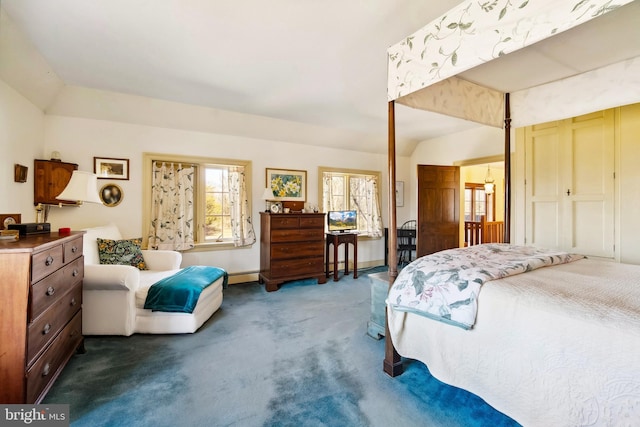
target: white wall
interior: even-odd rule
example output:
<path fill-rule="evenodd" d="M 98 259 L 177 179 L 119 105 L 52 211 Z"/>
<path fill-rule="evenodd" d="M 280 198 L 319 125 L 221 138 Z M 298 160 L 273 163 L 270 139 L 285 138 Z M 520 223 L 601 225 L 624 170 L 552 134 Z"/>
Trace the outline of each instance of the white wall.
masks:
<path fill-rule="evenodd" d="M 33 203 L 33 169 L 34 159 L 42 157 L 43 153 L 42 149 L 44 136 L 44 115 L 42 111 L 0 79 L 0 147 L 2 154 L 0 158 L 0 177 L 1 181 L 0 202 L 0 213 L 21 213 L 23 222 L 35 222 L 35 211 Z M 14 183 L 14 164 L 19 164 L 29 167 L 27 183 Z"/>
<path fill-rule="evenodd" d="M 124 200 L 116 207 L 86 204 L 79 208 L 75 207 L 52 208 L 49 218 L 53 229 L 66 226 L 76 229 L 112 222 L 119 225 L 125 237 L 138 237 L 144 233 L 142 221 L 142 152 L 150 152 L 252 160 L 252 170 L 253 218 L 259 236 L 259 212 L 265 207 L 261 197 L 265 184 L 265 168 L 289 168 L 307 171 L 307 203 L 318 205 L 318 166 L 355 169 L 376 170 L 382 172 L 383 180 L 381 188 L 383 217 L 386 226 L 388 215 L 387 159 L 385 155 L 319 147 L 315 146 L 188 130 L 59 115 L 46 115 L 45 124 L 44 152 L 59 151 L 63 161 L 77 163 L 81 170 L 93 171 L 93 157 L 127 158 L 130 162 L 130 180 L 115 182 L 123 188 Z M 220 265 L 232 273 L 256 272 L 259 268 L 259 242 L 251 248 L 184 253 L 184 264 Z M 358 247 L 359 263 L 378 262 L 384 258 L 383 240 L 361 240 Z M 93 97 L 93 102 L 101 103 L 101 91 L 87 91 L 86 96 Z M 128 109 L 129 96 L 121 96 L 122 109 Z M 173 109 L 176 114 L 189 114 L 189 107 Z M 113 104 L 114 93 L 108 95 Z M 110 181 L 100 179 L 100 184 Z M 407 163 L 406 157 L 399 162 Z"/>

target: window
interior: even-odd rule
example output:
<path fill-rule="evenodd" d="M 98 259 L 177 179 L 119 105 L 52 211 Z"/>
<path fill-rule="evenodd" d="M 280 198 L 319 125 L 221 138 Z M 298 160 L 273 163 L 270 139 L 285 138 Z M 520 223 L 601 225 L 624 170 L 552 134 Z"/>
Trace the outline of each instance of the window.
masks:
<path fill-rule="evenodd" d="M 319 167 L 320 185 L 319 192 L 322 197 L 321 205 L 323 213 L 332 210 L 356 210 L 358 215 L 357 222 L 358 232 L 362 235 L 372 237 L 382 237 L 382 223 L 380 213 L 380 197 L 379 188 L 380 172 L 337 169 Z"/>
<path fill-rule="evenodd" d="M 479 222 L 481 220 L 481 216 L 485 216 L 486 221 L 495 221 L 495 199 L 494 194 L 485 194 L 484 184 L 474 183 L 465 183 L 464 215 L 465 221 Z"/>
<path fill-rule="evenodd" d="M 231 226 L 229 187 L 228 182 L 229 168 L 225 165 L 203 165 L 205 173 L 205 191 L 204 230 L 203 237 L 205 242 L 219 242 L 232 239 Z"/>
<path fill-rule="evenodd" d="M 244 246 L 255 242 L 255 237 L 250 218 L 251 209 L 249 203 L 251 162 L 245 161 L 160 154 L 145 153 L 143 161 L 145 183 L 143 196 L 145 203 L 143 217 L 145 235 L 148 227 L 149 231 L 145 243 L 151 247 L 166 248 L 157 241 L 187 239 L 184 235 L 192 234 L 191 241 L 177 250 L 212 247 Z M 160 166 L 174 167 L 178 170 L 192 168 L 193 172 L 189 178 L 169 190 L 164 189 L 160 196 L 160 204 L 170 205 L 172 213 L 159 214 L 153 191 L 156 186 L 154 179 L 159 180 L 157 170 Z M 187 188 L 187 195 L 178 195 L 178 187 L 183 190 L 192 185 L 192 198 Z M 161 235 L 165 231 L 158 228 L 168 228 L 167 233 L 174 233 L 168 238 L 164 239 Z M 167 218 L 176 211 L 176 219 Z M 159 174 L 165 178 L 169 173 Z M 179 221 L 185 222 L 180 226 Z"/>

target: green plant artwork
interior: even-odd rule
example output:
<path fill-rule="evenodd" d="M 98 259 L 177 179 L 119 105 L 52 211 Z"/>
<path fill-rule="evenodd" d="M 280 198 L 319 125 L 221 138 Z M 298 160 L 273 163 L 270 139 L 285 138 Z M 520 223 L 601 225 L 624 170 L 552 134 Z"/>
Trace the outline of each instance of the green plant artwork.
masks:
<path fill-rule="evenodd" d="M 285 201 L 306 201 L 306 171 L 288 170 L 267 169 L 266 178 L 267 186 L 271 189 L 276 200 Z"/>

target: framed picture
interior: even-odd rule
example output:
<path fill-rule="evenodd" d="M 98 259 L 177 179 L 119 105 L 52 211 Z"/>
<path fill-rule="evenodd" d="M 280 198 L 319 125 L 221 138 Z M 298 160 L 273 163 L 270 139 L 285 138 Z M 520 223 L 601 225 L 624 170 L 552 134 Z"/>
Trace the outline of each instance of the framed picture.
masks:
<path fill-rule="evenodd" d="M 266 187 L 271 188 L 274 196 L 273 200 L 280 201 L 297 201 L 306 202 L 306 171 L 298 170 L 292 170 L 274 169 L 266 168 Z"/>
<path fill-rule="evenodd" d="M 127 159 L 108 158 L 100 157 L 94 157 L 94 172 L 99 179 L 104 179 L 129 180 L 129 160 Z"/>
<path fill-rule="evenodd" d="M 102 202 L 105 206 L 112 207 L 116 206 L 121 203 L 124 195 L 121 187 L 112 183 L 110 183 L 105 185 L 100 189 L 99 196 Z"/>
<path fill-rule="evenodd" d="M 18 164 L 14 164 L 14 181 L 17 182 L 23 183 L 27 181 L 27 179 L 28 167 L 23 165 Z"/>
<path fill-rule="evenodd" d="M 396 181 L 395 185 L 396 205 L 396 206 L 401 207 L 405 206 L 404 205 L 404 182 L 402 181 Z"/>

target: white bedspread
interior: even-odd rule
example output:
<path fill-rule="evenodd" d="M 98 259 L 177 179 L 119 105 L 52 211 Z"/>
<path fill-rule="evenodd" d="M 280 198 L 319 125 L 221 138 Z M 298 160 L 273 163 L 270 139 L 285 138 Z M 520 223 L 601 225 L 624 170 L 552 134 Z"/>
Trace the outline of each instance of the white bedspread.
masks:
<path fill-rule="evenodd" d="M 394 310 L 413 312 L 467 329 L 472 328 L 476 320 L 477 300 L 482 284 L 488 281 L 531 271 L 536 269 L 569 262 L 584 258 L 584 256 L 555 250 L 549 250 L 528 246 L 522 246 L 500 243 L 491 243 L 462 248 L 448 249 L 419 258 L 401 270 L 388 294 L 387 302 Z"/>
<path fill-rule="evenodd" d="M 481 397 L 488 403 L 525 426 L 579 426 L 594 425 L 611 426 L 638 425 L 640 421 L 640 266 L 584 259 L 572 263 L 549 267 L 485 283 L 479 297 L 476 323 L 473 330 L 465 330 L 414 314 L 389 310 L 390 335 L 400 355 L 423 361 L 435 377 L 446 383 L 468 390 Z"/>

